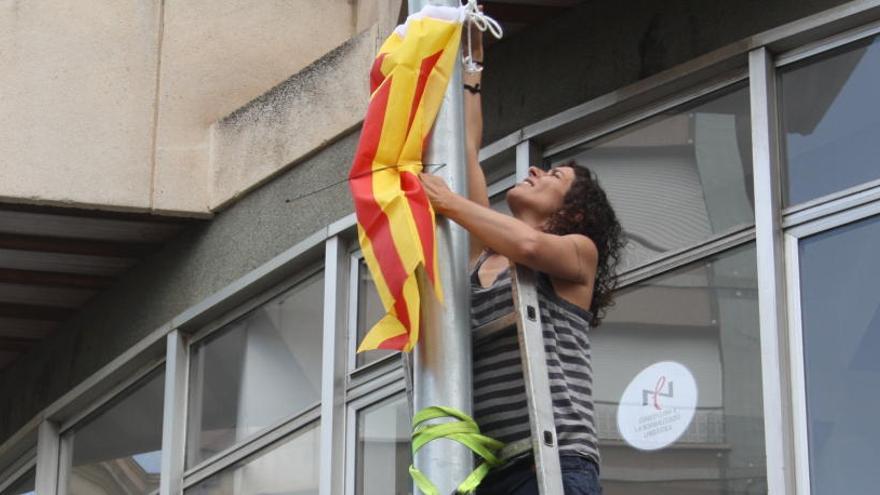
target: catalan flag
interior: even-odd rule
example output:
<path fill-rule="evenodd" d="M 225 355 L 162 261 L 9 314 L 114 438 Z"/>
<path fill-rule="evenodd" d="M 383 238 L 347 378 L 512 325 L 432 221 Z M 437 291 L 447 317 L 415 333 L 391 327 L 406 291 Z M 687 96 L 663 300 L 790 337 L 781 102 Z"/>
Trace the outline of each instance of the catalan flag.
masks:
<path fill-rule="evenodd" d="M 371 97 L 349 178 L 356 212 L 359 241 L 367 264 L 387 314 L 371 329 L 359 345 L 358 352 L 374 349 L 411 350 L 418 339 L 422 293 L 415 273 L 422 268 L 438 299 L 443 297 L 438 275 L 434 212 L 417 176 L 422 170 L 422 154 L 457 60 L 464 10 L 453 7 L 426 6 L 419 12 L 408 17 L 405 24 L 397 27 L 381 47 L 370 71 Z"/>

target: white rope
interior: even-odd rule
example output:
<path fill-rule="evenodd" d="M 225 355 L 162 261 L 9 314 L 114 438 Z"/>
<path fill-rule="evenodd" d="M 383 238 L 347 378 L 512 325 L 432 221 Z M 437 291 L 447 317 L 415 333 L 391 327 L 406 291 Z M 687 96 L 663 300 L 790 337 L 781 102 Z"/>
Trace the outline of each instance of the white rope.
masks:
<path fill-rule="evenodd" d="M 502 38 L 503 32 L 501 27 L 498 22 L 483 13 L 479 9 L 476 0 L 468 0 L 467 4 L 464 6 L 466 15 L 470 17 L 470 19 L 480 31 L 488 31 L 498 39 Z"/>
<path fill-rule="evenodd" d="M 467 0 L 467 4 L 463 6 L 466 20 L 465 29 L 467 29 L 467 43 L 468 55 L 464 57 L 463 61 L 464 65 L 464 70 L 468 72 L 478 72 L 482 71 L 482 67 L 476 64 L 473 57 L 470 22 L 482 32 L 488 31 L 497 39 L 501 39 L 503 35 L 503 31 L 499 23 L 490 17 L 484 14 L 478 7 L 477 0 Z"/>

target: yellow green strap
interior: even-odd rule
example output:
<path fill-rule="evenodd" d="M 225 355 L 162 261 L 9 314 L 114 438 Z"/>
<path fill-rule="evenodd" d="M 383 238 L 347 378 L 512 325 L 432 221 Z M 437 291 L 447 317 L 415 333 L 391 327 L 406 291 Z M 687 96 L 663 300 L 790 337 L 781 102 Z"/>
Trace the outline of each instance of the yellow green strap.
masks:
<path fill-rule="evenodd" d="M 456 492 L 462 494 L 470 494 L 474 492 L 491 468 L 502 463 L 495 453 L 505 445 L 503 443 L 481 434 L 478 425 L 470 416 L 455 408 L 443 406 L 430 406 L 416 413 L 413 419 L 412 448 L 413 458 L 419 449 L 429 442 L 439 438 L 447 438 L 465 445 L 484 460 L 457 488 Z M 410 465 L 409 472 L 419 490 L 426 495 L 439 495 L 436 486 L 413 465 Z M 441 418 L 454 418 L 459 420 L 437 424 L 426 424 L 427 421 Z"/>

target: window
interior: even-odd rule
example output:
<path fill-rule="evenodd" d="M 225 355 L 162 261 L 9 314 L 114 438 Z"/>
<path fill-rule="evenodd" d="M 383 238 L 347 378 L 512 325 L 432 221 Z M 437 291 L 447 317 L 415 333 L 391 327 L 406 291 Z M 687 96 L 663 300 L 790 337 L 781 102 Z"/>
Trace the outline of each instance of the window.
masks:
<path fill-rule="evenodd" d="M 880 407 L 880 361 L 877 357 L 880 352 L 880 263 L 876 254 L 880 239 L 880 216 L 876 216 L 801 239 L 798 246 L 804 371 L 806 390 L 806 423 L 808 436 L 810 475 L 813 494 L 836 493 L 875 493 L 880 478 L 875 467 L 880 459 L 876 447 L 880 441 L 880 431 L 876 427 L 876 414 Z"/>
<path fill-rule="evenodd" d="M 65 494 L 70 495 L 114 495 L 119 493 L 134 494 L 149 494 L 159 487 L 165 372 L 160 370 L 152 373 L 98 414 L 64 435 L 65 442 L 72 444 L 72 448 Z"/>
<path fill-rule="evenodd" d="M 719 234 L 754 222 L 749 101 L 748 88 L 741 85 L 693 104 L 669 111 L 553 158 L 553 164 L 572 158 L 596 173 L 614 208 L 629 240 L 621 269 L 638 266 L 665 252 L 689 246 Z"/>
<path fill-rule="evenodd" d="M 358 256 L 353 256 L 352 260 L 353 270 L 352 277 L 355 282 L 353 300 L 355 307 L 353 311 L 353 325 L 355 329 L 355 338 L 351 345 L 351 351 L 354 356 L 354 363 L 356 369 L 378 361 L 390 355 L 397 354 L 397 351 L 389 350 L 373 350 L 355 354 L 357 348 L 370 329 L 385 315 L 385 311 L 371 275 L 365 261 Z"/>
<path fill-rule="evenodd" d="M 880 47 L 880 37 L 875 36 L 783 68 L 780 77 L 781 122 L 783 127 L 785 156 L 784 162 L 785 172 L 784 202 L 786 206 L 794 205 L 880 178 L 880 166 L 876 165 L 880 152 Z"/>
<path fill-rule="evenodd" d="M 17 480 L 11 485 L 0 493 L 0 495 L 34 495 L 35 485 L 35 469 L 30 469 L 27 473 Z"/>
<path fill-rule="evenodd" d="M 603 484 L 608 495 L 652 494 L 669 495 L 692 493 L 725 495 L 767 493 L 766 480 L 755 248 L 750 244 L 696 262 L 622 290 L 603 324 L 592 331 L 591 339 L 595 381 L 594 396 L 602 466 Z"/>
<path fill-rule="evenodd" d="M 506 200 L 506 193 L 516 184 L 516 170 L 515 147 L 508 151 L 502 152 L 481 164 L 485 174 L 488 187 L 488 193 L 491 208 L 495 210 L 508 215 L 513 215 Z M 535 162 L 533 166 L 541 166 L 541 162 Z"/>
<path fill-rule="evenodd" d="M 512 216 L 512 213 L 506 199 L 506 195 L 510 188 L 514 186 L 516 181 L 514 176 L 511 175 L 501 180 L 489 187 L 489 194 L 490 208 L 496 211 Z"/>
<path fill-rule="evenodd" d="M 190 369 L 191 378 L 188 421 L 187 466 L 191 467 L 243 439 L 288 416 L 304 411 L 320 402 L 323 310 L 323 274 L 318 272 L 280 296 L 193 345 Z"/>
<path fill-rule="evenodd" d="M 318 495 L 319 465 L 320 429 L 318 424 L 314 424 L 266 451 L 261 452 L 257 457 L 249 459 L 208 478 L 185 490 L 185 495 L 250 495 L 275 494 Z"/>
<path fill-rule="evenodd" d="M 405 396 L 399 394 L 389 399 L 360 410 L 357 414 L 356 472 L 355 495 L 403 495 L 412 494 L 412 483 L 407 468 L 412 462 L 410 438 L 410 420 Z"/>

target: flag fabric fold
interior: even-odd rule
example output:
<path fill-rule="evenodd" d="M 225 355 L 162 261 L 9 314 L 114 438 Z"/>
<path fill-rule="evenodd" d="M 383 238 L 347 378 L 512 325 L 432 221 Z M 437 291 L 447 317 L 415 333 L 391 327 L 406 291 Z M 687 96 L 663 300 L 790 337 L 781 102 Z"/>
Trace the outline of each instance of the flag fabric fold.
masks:
<path fill-rule="evenodd" d="M 358 352 L 374 349 L 411 350 L 418 339 L 421 301 L 431 289 L 442 300 L 438 268 L 434 212 L 418 178 L 421 171 L 423 150 L 442 101 L 458 55 L 464 9 L 453 7 L 426 6 L 419 12 L 408 17 L 405 24 L 398 26 L 381 47 L 370 71 L 371 96 L 349 177 L 349 183 L 354 201 L 360 246 L 386 312 L 385 316 L 369 331 L 358 347 Z M 417 281 L 417 270 L 423 270 L 431 287 L 421 287 Z"/>

